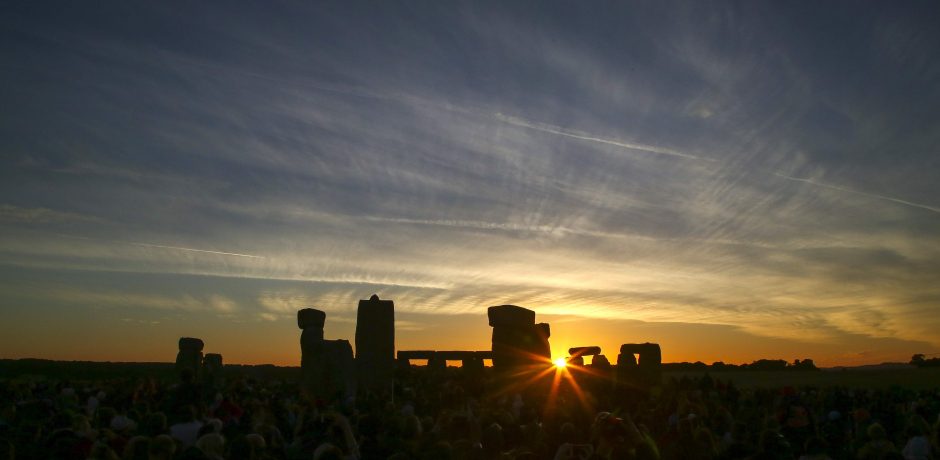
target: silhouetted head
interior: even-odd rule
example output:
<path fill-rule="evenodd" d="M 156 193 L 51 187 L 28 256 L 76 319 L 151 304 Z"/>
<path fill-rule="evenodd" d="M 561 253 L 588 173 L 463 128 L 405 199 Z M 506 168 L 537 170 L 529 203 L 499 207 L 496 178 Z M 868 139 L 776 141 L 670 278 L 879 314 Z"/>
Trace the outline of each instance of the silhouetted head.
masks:
<path fill-rule="evenodd" d="M 912 437 L 921 436 L 925 435 L 929 433 L 930 429 L 926 421 L 920 416 L 912 416 L 909 420 L 906 428 L 906 432 L 907 436 Z"/>
<path fill-rule="evenodd" d="M 404 417 L 402 424 L 402 437 L 407 440 L 415 439 L 421 436 L 422 432 L 422 425 L 420 419 L 416 415 L 412 414 Z"/>
<path fill-rule="evenodd" d="M 16 406 L 13 402 L 5 401 L 0 404 L 0 418 L 9 423 L 13 421 L 16 415 Z"/>
<path fill-rule="evenodd" d="M 162 434 L 152 438 L 149 444 L 149 456 L 150 460 L 169 460 L 173 458 L 176 450 L 176 442 L 168 435 Z"/>
<path fill-rule="evenodd" d="M 883 426 L 878 423 L 873 423 L 868 427 L 867 432 L 868 435 L 871 440 L 881 440 L 886 439 L 887 435 L 886 431 Z"/>
<path fill-rule="evenodd" d="M 760 436 L 760 449 L 762 452 L 777 453 L 791 452 L 791 447 L 786 438 L 776 431 L 765 429 Z"/>
<path fill-rule="evenodd" d="M 179 460 L 209 460 L 208 456 L 195 446 L 191 446 L 182 451 L 179 457 L 176 458 Z"/>
<path fill-rule="evenodd" d="M 358 430 L 361 436 L 368 438 L 373 438 L 377 436 L 381 430 L 381 422 L 377 417 L 365 414 L 359 418 L 358 425 Z"/>
<path fill-rule="evenodd" d="M 503 429 L 498 423 L 493 423 L 484 430 L 482 437 L 482 444 L 485 450 L 492 452 L 497 452 L 502 449 L 503 441 Z"/>
<path fill-rule="evenodd" d="M 166 414 L 160 412 L 156 412 L 147 414 L 140 427 L 141 429 L 141 433 L 148 436 L 157 436 L 166 432 L 167 424 Z"/>
<path fill-rule="evenodd" d="M 337 447 L 333 445 L 328 443 L 324 443 L 317 447 L 314 452 L 313 459 L 316 460 L 343 460 L 344 458 L 343 452 Z"/>
<path fill-rule="evenodd" d="M 97 410 L 95 415 L 94 424 L 96 428 L 108 428 L 112 420 L 117 414 L 113 408 L 109 407 L 102 407 Z"/>
<path fill-rule="evenodd" d="M 245 439 L 251 447 L 255 450 L 263 450 L 267 448 L 267 444 L 263 436 L 256 433 L 252 433 L 245 436 Z"/>
<path fill-rule="evenodd" d="M 126 460 L 149 460 L 149 449 L 150 439 L 144 436 L 134 436 L 126 444 L 122 458 Z"/>
<path fill-rule="evenodd" d="M 827 444 L 822 438 L 816 437 L 812 437 L 806 441 L 804 449 L 806 455 L 810 455 L 812 456 L 826 454 Z"/>
<path fill-rule="evenodd" d="M 201 451 L 209 458 L 215 460 L 222 460 L 224 453 L 224 446 L 225 442 L 223 437 L 215 432 L 201 436 L 196 443 L 196 447 Z"/>
<path fill-rule="evenodd" d="M 565 422 L 560 429 L 560 435 L 562 443 L 576 443 L 576 430 L 574 424 L 570 422 Z"/>
<path fill-rule="evenodd" d="M 0 460 L 11 460 L 15 459 L 15 449 L 13 443 L 8 440 L 0 440 Z"/>
<path fill-rule="evenodd" d="M 453 450 L 450 444 L 444 441 L 440 441 L 432 446 L 426 451 L 422 453 L 421 457 L 422 459 L 447 460 L 453 458 Z"/>

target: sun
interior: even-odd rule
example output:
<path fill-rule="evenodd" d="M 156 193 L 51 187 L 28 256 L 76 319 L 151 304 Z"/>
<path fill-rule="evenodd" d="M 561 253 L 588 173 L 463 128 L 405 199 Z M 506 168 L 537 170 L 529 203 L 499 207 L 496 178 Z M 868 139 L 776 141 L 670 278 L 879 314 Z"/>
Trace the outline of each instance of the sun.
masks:
<path fill-rule="evenodd" d="M 558 368 L 562 368 L 566 367 L 566 362 L 565 358 L 558 358 L 553 361 L 554 365 Z"/>

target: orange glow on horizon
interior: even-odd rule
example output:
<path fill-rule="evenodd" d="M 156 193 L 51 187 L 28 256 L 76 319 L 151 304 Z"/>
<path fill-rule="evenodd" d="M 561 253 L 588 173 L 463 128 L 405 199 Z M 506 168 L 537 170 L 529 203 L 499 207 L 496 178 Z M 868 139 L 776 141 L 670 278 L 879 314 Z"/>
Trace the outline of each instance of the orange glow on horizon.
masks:
<path fill-rule="evenodd" d="M 42 310 L 28 310 L 16 330 L 0 329 L 0 357 L 7 359 L 32 358 L 71 361 L 149 362 L 173 362 L 177 351 L 176 342 L 180 336 L 200 337 L 206 344 L 205 352 L 222 353 L 225 364 L 299 366 L 301 355 L 299 343 L 300 332 L 293 318 L 286 316 L 275 321 L 224 321 L 212 315 L 191 314 L 156 317 L 153 323 L 125 321 L 108 309 L 48 318 L 41 317 Z M 552 357 L 567 356 L 568 348 L 576 346 L 599 346 L 612 365 L 616 365 L 620 344 L 653 342 L 661 344 L 663 363 L 690 362 L 744 364 L 760 359 L 813 359 L 819 367 L 848 366 L 886 362 L 907 362 L 913 353 L 921 351 L 904 342 L 869 353 L 853 352 L 837 344 L 823 344 L 747 334 L 737 329 L 722 326 L 599 320 L 546 315 L 538 320 L 553 324 L 550 340 Z M 484 315 L 418 315 L 403 311 L 401 319 L 422 327 L 396 330 L 396 350 L 489 350 L 491 330 Z M 327 319 L 326 337 L 351 339 L 355 338 L 355 322 Z M 42 336 L 45 340 L 34 340 L 41 333 L 30 329 L 39 324 L 55 325 L 44 330 L 62 331 L 53 336 Z M 542 357 L 546 368 L 559 368 L 554 360 Z M 88 330 L 96 333 L 96 341 L 83 340 Z M 583 372 L 568 365 L 565 372 Z M 860 350 L 864 342 L 858 342 L 853 349 Z M 585 365 L 594 359 L 585 356 Z"/>

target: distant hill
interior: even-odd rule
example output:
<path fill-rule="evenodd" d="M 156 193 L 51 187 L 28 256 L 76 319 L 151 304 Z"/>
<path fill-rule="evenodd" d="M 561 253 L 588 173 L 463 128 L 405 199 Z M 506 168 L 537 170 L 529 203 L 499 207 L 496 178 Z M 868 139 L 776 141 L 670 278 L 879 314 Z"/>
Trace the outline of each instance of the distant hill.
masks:
<path fill-rule="evenodd" d="M 915 369 L 917 367 L 908 363 L 894 362 L 887 362 L 885 363 L 868 365 L 852 366 L 840 366 L 824 368 L 820 369 L 824 371 L 873 371 L 896 370 L 908 370 Z"/>

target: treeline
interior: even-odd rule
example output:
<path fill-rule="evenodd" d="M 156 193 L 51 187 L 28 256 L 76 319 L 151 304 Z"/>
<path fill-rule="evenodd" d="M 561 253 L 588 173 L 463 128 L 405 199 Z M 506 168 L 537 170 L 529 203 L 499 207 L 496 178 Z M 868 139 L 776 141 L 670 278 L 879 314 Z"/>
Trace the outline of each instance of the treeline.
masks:
<path fill-rule="evenodd" d="M 663 363 L 663 370 L 667 372 L 671 371 L 680 372 L 702 372 L 747 371 L 818 371 L 819 369 L 815 364 L 812 359 L 795 360 L 791 363 L 781 359 L 774 360 L 768 359 L 760 359 L 748 364 L 729 364 L 719 361 L 709 365 L 700 361 L 692 363 L 685 362 L 677 363 Z"/>
<path fill-rule="evenodd" d="M 940 357 L 927 359 L 925 354 L 914 354 L 909 364 L 915 365 L 920 368 L 933 367 L 940 367 Z"/>
<path fill-rule="evenodd" d="M 145 362 L 141 363 L 125 362 L 60 361 L 41 359 L 0 359 L 0 379 L 23 377 L 37 378 L 41 377 L 62 380 L 72 379 L 77 380 L 92 380 L 118 378 L 154 378 L 160 380 L 175 380 L 177 376 L 174 363 Z M 223 369 L 227 376 L 244 376 L 262 379 L 296 380 L 299 375 L 299 367 L 282 367 L 271 365 L 250 365 L 226 364 Z"/>

